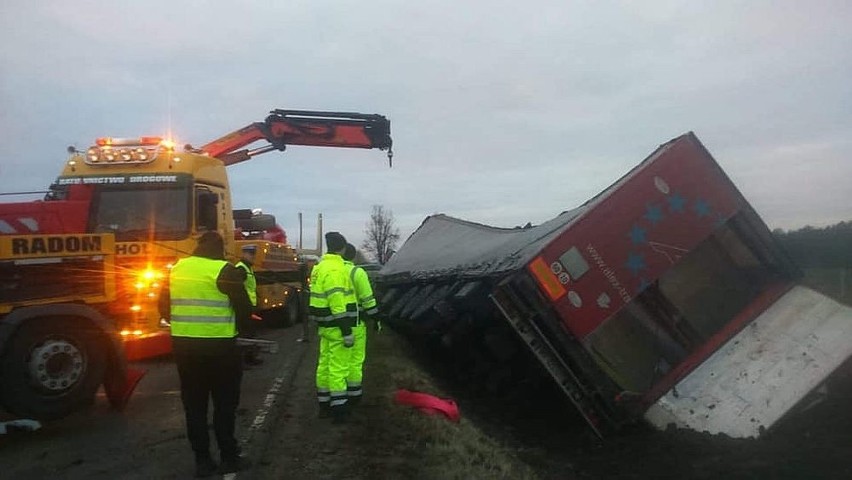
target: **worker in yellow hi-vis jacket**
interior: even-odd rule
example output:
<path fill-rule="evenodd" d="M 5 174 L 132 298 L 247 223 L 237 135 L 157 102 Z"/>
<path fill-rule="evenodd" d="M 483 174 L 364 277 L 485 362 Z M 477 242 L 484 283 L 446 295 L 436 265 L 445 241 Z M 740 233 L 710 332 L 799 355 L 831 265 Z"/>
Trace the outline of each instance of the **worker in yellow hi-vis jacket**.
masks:
<path fill-rule="evenodd" d="M 242 256 L 240 260 L 235 266 L 245 271 L 246 275 L 246 279 L 244 283 L 246 291 L 251 302 L 254 311 L 256 311 L 257 303 L 257 283 L 253 268 L 256 251 L 256 246 L 246 246 L 242 248 Z M 260 365 L 264 362 L 260 357 L 260 351 L 258 347 L 244 347 L 243 356 L 243 360 L 246 366 L 255 366 Z M 240 332 L 242 337 L 247 338 L 256 338 L 257 334 L 257 328 L 254 322 L 248 322 L 245 327 L 249 331 Z"/>
<path fill-rule="evenodd" d="M 376 300 L 366 272 L 363 268 L 355 266 L 353 262 L 357 252 L 355 247 L 351 244 L 347 244 L 343 254 L 344 265 L 348 276 L 353 286 L 358 306 L 358 317 L 356 325 L 353 329 L 355 342 L 351 353 L 349 370 L 346 379 L 348 400 L 349 404 L 353 406 L 360 402 L 363 394 L 362 382 L 363 378 L 363 366 L 366 358 L 367 322 L 370 318 L 374 318 L 378 329 L 380 324 L 376 318 L 378 311 Z"/>
<path fill-rule="evenodd" d="M 181 395 L 185 415 L 187 435 L 196 457 L 196 477 L 210 476 L 218 470 L 209 449 L 208 406 L 212 398 L 213 408 L 213 427 L 220 455 L 219 473 L 230 473 L 245 469 L 250 463 L 242 456 L 235 435 L 236 412 L 239 403 L 242 374 L 240 354 L 236 342 L 238 333 L 250 319 L 251 303 L 243 284 L 245 277 L 244 272 L 225 261 L 224 239 L 216 232 L 206 232 L 199 238 L 197 246 L 191 256 L 178 260 L 172 268 L 160 296 L 159 307 L 162 317 L 170 321 L 173 351 L 180 381 Z"/>
<path fill-rule="evenodd" d="M 354 344 L 353 328 L 357 320 L 357 305 L 351 281 L 347 275 L 341 254 L 346 248 L 346 239 L 339 232 L 329 232 L 325 237 L 328 251 L 311 271 L 309 317 L 318 323 L 320 343 L 316 376 L 317 396 L 320 408 L 320 416 L 332 416 L 336 424 L 344 422 L 348 413 L 346 376 L 349 370 L 351 350 Z"/>

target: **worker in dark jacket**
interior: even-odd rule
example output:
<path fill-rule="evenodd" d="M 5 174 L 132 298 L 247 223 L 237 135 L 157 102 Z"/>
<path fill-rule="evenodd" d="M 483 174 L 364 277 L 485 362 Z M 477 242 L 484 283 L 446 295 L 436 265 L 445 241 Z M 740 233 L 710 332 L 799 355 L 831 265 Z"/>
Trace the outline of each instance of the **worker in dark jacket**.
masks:
<path fill-rule="evenodd" d="M 161 316 L 170 322 L 174 357 L 181 384 L 181 397 L 185 412 L 187 435 L 196 456 L 196 477 L 211 476 L 218 470 L 209 451 L 208 404 L 211 397 L 213 401 L 213 425 L 220 456 L 219 473 L 228 473 L 243 469 L 248 465 L 247 460 L 240 456 L 235 433 L 235 417 L 239 402 L 242 373 L 241 355 L 236 343 L 236 337 L 240 327 L 250 320 L 251 304 L 244 287 L 245 273 L 224 260 L 224 241 L 217 232 L 206 232 L 199 238 L 197 247 L 190 257 L 181 259 L 172 267 L 167 285 L 161 295 L 159 304 Z"/>

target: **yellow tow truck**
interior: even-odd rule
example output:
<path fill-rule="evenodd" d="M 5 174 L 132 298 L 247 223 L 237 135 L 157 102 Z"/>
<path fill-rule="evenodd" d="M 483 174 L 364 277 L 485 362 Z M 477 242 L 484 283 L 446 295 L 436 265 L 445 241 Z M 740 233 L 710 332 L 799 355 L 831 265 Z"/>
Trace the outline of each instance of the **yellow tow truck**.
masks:
<path fill-rule="evenodd" d="M 157 305 L 160 288 L 172 264 L 192 252 L 200 235 L 211 230 L 222 234 L 230 261 L 238 261 L 243 247 L 254 247 L 260 255 L 256 258 L 261 316 L 280 322 L 294 321 L 300 315 L 301 293 L 308 266 L 282 238 L 270 234 L 271 226 L 233 209 L 226 167 L 266 152 L 285 149 L 290 145 L 339 147 L 387 150 L 389 162 L 392 156 L 389 120 L 382 115 L 273 109 L 263 122 L 256 122 L 197 148 L 187 144 L 180 149 L 169 139 L 158 137 L 119 138 L 103 137 L 82 152 L 71 146 L 63 169 L 43 201 L 0 204 L 0 237 L 4 244 L 3 271 L 0 328 L 0 404 L 18 415 L 39 418 L 57 418 L 92 400 L 97 385 L 112 383 L 116 399 L 139 378 L 119 378 L 124 362 L 166 354 L 172 350 L 168 328 L 161 321 Z M 58 355 L 43 365 L 37 358 L 56 348 L 72 352 L 56 384 L 41 378 L 40 371 L 67 357 Z M 29 270 L 51 272 L 45 277 L 60 285 L 52 296 L 32 293 L 54 283 L 27 280 Z M 24 310 L 41 309 L 48 313 L 31 323 Z M 51 261 L 84 268 L 50 270 Z M 90 278 L 89 271 L 109 272 L 106 276 Z M 17 281 L 27 282 L 34 290 L 21 289 Z M 267 141 L 267 145 L 248 149 L 255 141 Z M 100 248 L 82 252 L 83 245 Z"/>

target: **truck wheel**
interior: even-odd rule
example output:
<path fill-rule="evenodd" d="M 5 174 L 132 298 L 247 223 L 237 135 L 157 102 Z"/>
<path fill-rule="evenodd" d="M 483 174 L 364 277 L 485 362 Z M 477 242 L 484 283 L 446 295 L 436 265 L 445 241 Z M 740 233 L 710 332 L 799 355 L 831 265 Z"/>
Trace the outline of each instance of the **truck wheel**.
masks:
<path fill-rule="evenodd" d="M 32 320 L 21 325 L 15 333 L 0 363 L 3 406 L 12 413 L 24 417 L 46 420 L 58 419 L 93 403 L 95 393 L 103 381 L 106 358 L 102 335 L 85 321 L 56 318 L 52 319 Z"/>

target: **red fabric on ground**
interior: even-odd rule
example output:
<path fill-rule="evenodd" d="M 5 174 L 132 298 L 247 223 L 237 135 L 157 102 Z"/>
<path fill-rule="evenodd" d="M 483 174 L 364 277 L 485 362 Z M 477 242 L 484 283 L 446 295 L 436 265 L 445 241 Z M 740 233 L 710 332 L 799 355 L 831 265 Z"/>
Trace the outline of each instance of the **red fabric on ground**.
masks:
<path fill-rule="evenodd" d="M 396 403 L 404 405 L 409 405 L 417 408 L 425 413 L 432 415 L 439 413 L 443 414 L 449 419 L 455 422 L 459 422 L 460 416 L 457 404 L 451 399 L 442 399 L 428 394 L 399 389 L 396 393 L 394 399 Z"/>

